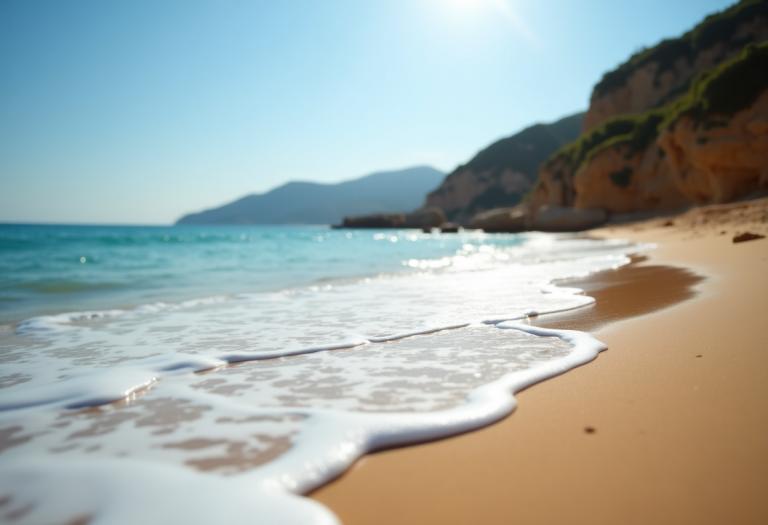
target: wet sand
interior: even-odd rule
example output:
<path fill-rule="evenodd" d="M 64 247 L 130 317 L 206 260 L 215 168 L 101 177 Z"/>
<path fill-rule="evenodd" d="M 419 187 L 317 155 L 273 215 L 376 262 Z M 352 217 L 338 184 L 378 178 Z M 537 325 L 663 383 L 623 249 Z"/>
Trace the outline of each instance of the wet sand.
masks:
<path fill-rule="evenodd" d="M 768 313 L 768 238 L 734 244 L 733 237 L 746 231 L 768 235 L 768 199 L 750 203 L 697 209 L 679 217 L 592 231 L 593 235 L 659 243 L 659 247 L 628 267 L 585 280 L 563 283 L 584 288 L 599 301 L 594 307 L 568 315 L 542 316 L 532 322 L 545 326 L 590 330 L 610 347 L 596 361 L 519 393 L 517 410 L 509 418 L 482 430 L 437 442 L 384 451 L 367 456 L 341 478 L 311 495 L 337 513 L 345 525 L 401 524 L 724 524 L 768 524 Z"/>

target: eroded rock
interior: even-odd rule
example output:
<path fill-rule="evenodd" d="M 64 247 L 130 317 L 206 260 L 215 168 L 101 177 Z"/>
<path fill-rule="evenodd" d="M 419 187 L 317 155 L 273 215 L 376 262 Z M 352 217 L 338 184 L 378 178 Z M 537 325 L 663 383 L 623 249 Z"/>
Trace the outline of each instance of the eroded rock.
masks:
<path fill-rule="evenodd" d="M 441 208 L 433 206 L 431 207 L 425 208 L 406 215 L 405 216 L 403 227 L 408 228 L 417 228 L 422 229 L 426 228 L 439 227 L 446 222 L 446 218 Z"/>
<path fill-rule="evenodd" d="M 671 174 L 682 193 L 695 203 L 724 203 L 768 186 L 768 91 L 765 91 L 751 107 L 732 116 L 714 117 L 701 124 L 688 116 L 681 117 L 672 129 L 665 129 L 657 140 L 668 156 L 673 169 Z"/>
<path fill-rule="evenodd" d="M 690 201 L 680 190 L 675 182 L 674 169 L 665 152 L 654 142 L 645 150 L 632 154 L 630 147 L 626 145 L 605 149 L 596 154 L 589 163 L 575 173 L 574 177 L 575 199 L 573 204 L 576 209 L 603 208 L 614 214 L 648 211 L 678 209 L 687 206 Z"/>
<path fill-rule="evenodd" d="M 513 208 L 498 208 L 480 213 L 472 217 L 469 224 L 472 229 L 481 229 L 487 232 L 505 232 L 514 233 L 524 231 L 528 229 L 528 212 L 527 208 L 518 206 Z"/>
<path fill-rule="evenodd" d="M 597 227 L 605 223 L 608 218 L 608 214 L 606 210 L 602 208 L 578 209 L 553 205 L 545 205 L 538 212 L 533 222 L 532 227 L 533 230 L 552 232 L 559 232 L 580 231 Z"/>
<path fill-rule="evenodd" d="M 440 227 L 440 225 L 446 222 L 445 216 L 441 209 L 436 207 L 431 207 L 415 211 L 409 214 L 401 213 L 373 214 L 353 217 L 344 217 L 342 227 L 345 228 L 415 228 L 428 230 L 434 227 Z"/>
<path fill-rule="evenodd" d="M 459 225 L 455 223 L 449 222 L 441 224 L 439 228 L 442 233 L 457 233 L 465 229 Z"/>
<path fill-rule="evenodd" d="M 351 217 L 344 217 L 342 226 L 345 228 L 399 228 L 404 227 L 405 221 L 405 214 L 374 214 L 370 215 Z"/>

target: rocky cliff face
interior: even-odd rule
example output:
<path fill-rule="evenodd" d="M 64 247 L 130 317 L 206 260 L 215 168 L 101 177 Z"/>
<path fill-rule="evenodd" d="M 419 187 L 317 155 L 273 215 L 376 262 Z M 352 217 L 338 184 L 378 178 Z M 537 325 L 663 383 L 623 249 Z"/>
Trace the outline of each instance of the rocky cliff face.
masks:
<path fill-rule="evenodd" d="M 447 176 L 441 185 L 427 196 L 425 207 L 435 206 L 444 210 L 449 220 L 466 225 L 474 214 L 495 208 L 515 206 L 531 190 L 537 177 L 539 164 L 559 148 L 578 137 L 582 124 L 583 114 L 576 114 L 551 124 L 538 124 L 510 137 L 498 141 L 477 154 L 473 159 Z"/>
<path fill-rule="evenodd" d="M 697 203 L 725 203 L 758 189 L 768 187 L 768 91 L 764 91 L 752 106 L 726 119 L 712 121 L 715 125 L 703 125 L 690 115 L 682 116 L 671 129 L 665 129 L 656 141 L 668 155 L 671 175 L 678 188 L 691 201 Z"/>
<path fill-rule="evenodd" d="M 724 203 L 768 186 L 768 42 L 757 46 L 747 46 L 741 56 L 697 77 L 688 92 L 676 102 L 640 115 L 612 118 L 559 151 L 540 168 L 540 179 L 531 201 L 534 210 L 546 205 L 572 206 L 577 209 L 600 208 L 616 213 L 672 209 L 695 203 Z"/>
<path fill-rule="evenodd" d="M 641 152 L 631 153 L 626 145 L 604 150 L 597 154 L 592 161 L 576 174 L 574 181 L 576 196 L 573 204 L 576 209 L 603 208 L 613 213 L 627 213 L 639 211 L 675 209 L 687 205 L 689 201 L 676 185 L 674 170 L 664 150 L 654 143 Z"/>
<path fill-rule="evenodd" d="M 739 56 L 743 47 L 749 43 L 768 40 L 768 3 L 764 0 L 749 0 L 741 2 L 722 12 L 708 17 L 694 29 L 677 39 L 665 40 L 653 48 L 642 51 L 615 70 L 606 74 L 594 88 L 589 107 L 584 119 L 583 129 L 585 133 L 594 129 L 607 119 L 620 115 L 642 113 L 650 109 L 668 104 L 686 93 L 692 79 L 699 73 Z"/>
<path fill-rule="evenodd" d="M 517 204 L 525 193 L 529 191 L 533 185 L 532 177 L 526 174 L 508 169 L 504 169 L 499 172 L 492 170 L 475 171 L 470 168 L 462 167 L 454 172 L 438 189 L 427 196 L 425 207 L 435 206 L 448 211 L 448 215 L 453 221 L 465 225 L 474 214 L 499 206 Z"/>

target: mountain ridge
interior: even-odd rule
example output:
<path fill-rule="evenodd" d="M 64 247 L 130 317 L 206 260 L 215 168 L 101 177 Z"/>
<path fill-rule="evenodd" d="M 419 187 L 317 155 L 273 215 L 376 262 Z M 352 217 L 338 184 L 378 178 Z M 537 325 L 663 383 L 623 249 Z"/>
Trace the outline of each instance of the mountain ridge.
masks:
<path fill-rule="evenodd" d="M 291 181 L 265 193 L 248 195 L 219 207 L 184 215 L 175 224 L 331 224 L 340 223 L 344 216 L 372 213 L 403 212 L 418 208 L 422 204 L 424 195 L 439 185 L 445 174 L 428 166 L 419 166 L 400 170 L 377 172 L 355 179 L 333 184 L 329 184 L 301 181 Z"/>

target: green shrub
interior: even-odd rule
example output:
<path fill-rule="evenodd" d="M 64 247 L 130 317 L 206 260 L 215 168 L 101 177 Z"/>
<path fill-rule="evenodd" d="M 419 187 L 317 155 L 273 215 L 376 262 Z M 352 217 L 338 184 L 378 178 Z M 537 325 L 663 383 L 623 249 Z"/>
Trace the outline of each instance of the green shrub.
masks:
<path fill-rule="evenodd" d="M 682 98 L 666 107 L 666 116 L 663 124 L 671 128 L 683 116 L 688 116 L 694 119 L 697 125 L 703 125 L 705 130 L 727 125 L 727 120 L 715 119 L 711 117 L 731 117 L 736 113 L 751 106 L 764 91 L 768 90 L 768 41 L 758 45 L 750 44 L 745 47 L 741 56 L 722 64 L 713 70 L 703 72 L 695 78 L 688 93 Z"/>
<path fill-rule="evenodd" d="M 631 75 L 638 69 L 654 62 L 658 63 L 654 81 L 657 86 L 660 76 L 666 71 L 673 69 L 676 62 L 682 58 L 690 64 L 700 52 L 709 48 L 719 41 L 729 42 L 732 48 L 741 48 L 750 40 L 742 41 L 733 39 L 733 35 L 739 26 L 759 16 L 768 17 L 768 0 L 742 0 L 742 1 L 719 13 L 708 16 L 692 30 L 678 38 L 664 40 L 654 47 L 640 51 L 614 70 L 605 74 L 594 90 L 596 95 L 601 96 L 624 86 Z"/>
<path fill-rule="evenodd" d="M 663 109 L 650 111 L 640 115 L 628 115 L 615 117 L 607 120 L 599 126 L 556 152 L 546 161 L 545 166 L 550 166 L 558 160 L 565 160 L 569 171 L 572 175 L 583 165 L 589 162 L 597 153 L 611 147 L 628 146 L 626 158 L 630 158 L 638 152 L 645 150 L 648 146 L 658 136 L 657 127 L 665 118 L 666 114 Z M 563 173 L 559 171 L 561 179 Z"/>
<path fill-rule="evenodd" d="M 694 79 L 687 94 L 673 103 L 636 115 L 625 115 L 608 119 L 599 126 L 556 152 L 544 163 L 545 168 L 560 160 L 565 160 L 570 177 L 600 152 L 609 148 L 628 147 L 624 158 L 628 160 L 637 153 L 643 151 L 657 138 L 660 131 L 665 126 L 672 127 L 683 116 L 690 116 L 706 130 L 729 125 L 728 121 L 718 117 L 728 117 L 751 106 L 764 91 L 768 90 L 768 41 L 758 45 L 751 44 L 745 47 L 741 56 L 724 63 L 713 70 L 703 72 Z"/>

